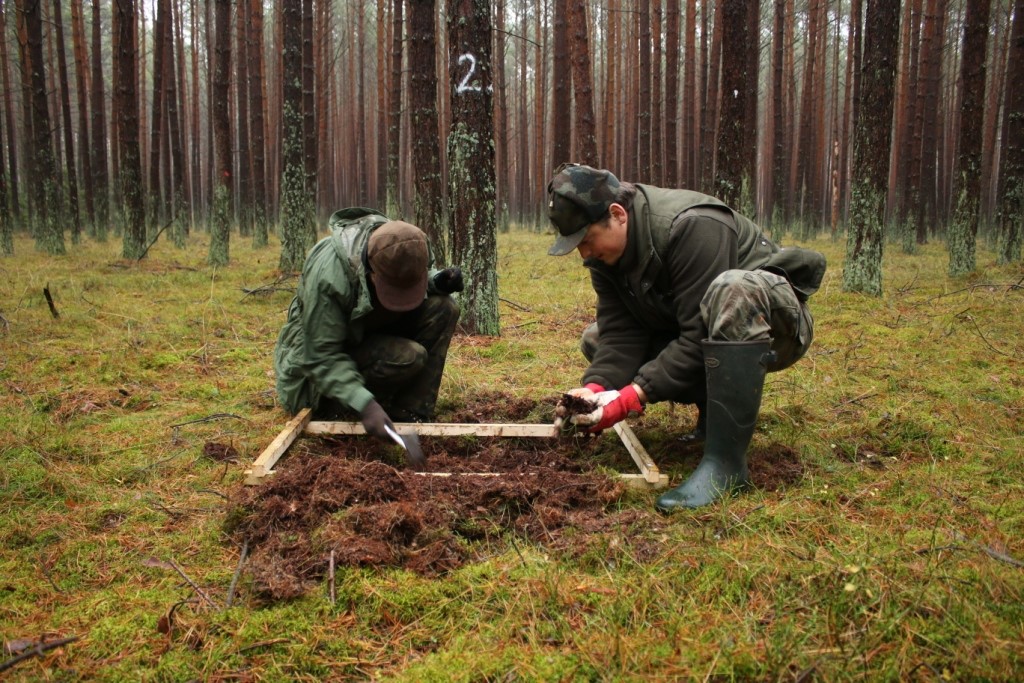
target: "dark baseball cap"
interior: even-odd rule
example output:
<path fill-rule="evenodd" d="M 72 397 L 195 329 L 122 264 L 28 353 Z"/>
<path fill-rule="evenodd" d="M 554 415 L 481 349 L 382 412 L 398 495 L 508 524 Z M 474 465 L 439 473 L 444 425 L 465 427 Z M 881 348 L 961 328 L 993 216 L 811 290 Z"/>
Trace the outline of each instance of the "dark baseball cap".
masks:
<path fill-rule="evenodd" d="M 422 304 L 426 295 L 428 271 L 428 247 L 425 233 L 416 226 L 400 221 L 389 221 L 374 230 L 369 239 L 367 249 L 367 259 L 371 272 L 371 277 L 378 300 L 388 310 L 396 312 L 410 311 Z"/>
<path fill-rule="evenodd" d="M 549 201 L 549 217 L 558 232 L 555 242 L 548 251 L 549 255 L 563 256 L 574 250 L 583 239 L 589 226 L 603 218 L 612 204 L 618 201 L 620 182 L 610 171 L 579 164 L 564 164 L 556 173 L 548 185 Z"/>

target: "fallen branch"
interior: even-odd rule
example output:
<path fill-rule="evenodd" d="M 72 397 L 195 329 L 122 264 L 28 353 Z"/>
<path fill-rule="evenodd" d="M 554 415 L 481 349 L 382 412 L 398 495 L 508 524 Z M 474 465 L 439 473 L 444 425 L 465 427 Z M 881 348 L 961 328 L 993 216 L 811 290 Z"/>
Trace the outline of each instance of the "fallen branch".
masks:
<path fill-rule="evenodd" d="M 137 262 L 142 260 L 145 257 L 149 250 L 156 242 L 160 236 L 160 235 L 177 219 L 173 218 L 165 224 L 156 234 L 147 246 L 143 250 L 141 254 L 136 258 Z"/>
<path fill-rule="evenodd" d="M 41 641 L 30 649 L 1 663 L 0 664 L 0 672 L 5 671 L 28 659 L 36 656 L 40 656 L 47 651 L 66 645 L 79 639 L 79 635 L 49 642 L 45 642 Z"/>

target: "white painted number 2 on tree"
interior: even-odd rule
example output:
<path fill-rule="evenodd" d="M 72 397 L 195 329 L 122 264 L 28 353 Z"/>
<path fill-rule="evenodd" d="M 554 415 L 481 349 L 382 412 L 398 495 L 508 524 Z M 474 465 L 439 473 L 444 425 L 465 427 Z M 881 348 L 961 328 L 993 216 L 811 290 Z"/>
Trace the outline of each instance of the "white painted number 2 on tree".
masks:
<path fill-rule="evenodd" d="M 468 63 L 469 67 L 467 72 L 460 82 L 456 89 L 456 94 L 460 94 L 468 92 L 481 92 L 483 88 L 478 84 L 470 84 L 476 69 L 477 61 L 474 55 L 470 53 L 466 53 L 459 56 L 458 62 L 460 66 Z M 492 91 L 492 86 L 487 87 L 488 94 Z"/>

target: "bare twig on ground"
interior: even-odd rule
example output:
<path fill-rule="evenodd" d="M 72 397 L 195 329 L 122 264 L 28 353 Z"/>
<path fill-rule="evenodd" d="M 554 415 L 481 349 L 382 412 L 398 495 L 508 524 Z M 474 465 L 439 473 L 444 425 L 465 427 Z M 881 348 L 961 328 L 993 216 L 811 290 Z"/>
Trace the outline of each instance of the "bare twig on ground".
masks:
<path fill-rule="evenodd" d="M 990 283 L 980 283 L 934 296 L 926 301 L 930 302 L 948 296 L 964 292 L 973 292 L 978 289 L 1004 289 L 1011 291 L 1024 289 L 1024 278 L 1015 283 L 1006 284 Z"/>
<path fill-rule="evenodd" d="M 280 286 L 284 283 L 295 278 L 295 274 L 287 274 L 279 277 L 269 284 L 259 286 L 251 289 L 247 288 L 242 288 L 244 295 L 249 296 L 267 294 L 279 291 L 284 291 L 292 293 L 295 291 L 295 287 L 288 287 Z"/>
<path fill-rule="evenodd" d="M 41 656 L 45 652 L 66 645 L 79 639 L 79 635 L 48 642 L 41 641 L 30 649 L 1 663 L 0 664 L 0 672 L 5 671 L 28 659 L 37 656 Z"/>
<path fill-rule="evenodd" d="M 169 425 L 173 429 L 193 424 L 201 423 L 230 418 L 247 421 L 247 418 L 241 417 L 241 416 L 229 413 L 216 413 L 205 417 L 176 424 Z"/>
<path fill-rule="evenodd" d="M 499 297 L 499 301 L 507 304 L 518 310 L 525 312 L 531 312 L 533 311 L 529 308 L 504 298 Z"/>
<path fill-rule="evenodd" d="M 256 649 L 283 643 L 291 643 L 290 639 L 283 638 L 276 639 L 254 643 L 238 650 L 238 654 L 243 654 Z"/>
<path fill-rule="evenodd" d="M 244 540 L 238 564 L 229 587 L 228 593 L 226 599 L 225 609 L 230 608 L 233 602 L 234 593 L 242 570 L 248 554 L 248 540 Z"/>
<path fill-rule="evenodd" d="M 176 563 L 172 560 L 168 560 L 167 565 L 173 569 L 190 585 L 193 590 L 201 599 L 212 607 L 216 608 L 218 606 L 215 601 L 208 596 Z"/>

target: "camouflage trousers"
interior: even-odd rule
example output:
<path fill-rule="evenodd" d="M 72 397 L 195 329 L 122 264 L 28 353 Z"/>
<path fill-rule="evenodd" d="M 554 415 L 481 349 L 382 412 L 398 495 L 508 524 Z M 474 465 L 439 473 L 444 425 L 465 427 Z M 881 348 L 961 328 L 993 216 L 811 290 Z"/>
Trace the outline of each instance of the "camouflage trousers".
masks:
<path fill-rule="evenodd" d="M 769 372 L 781 370 L 792 365 L 805 354 L 813 339 L 813 319 L 805 302 L 799 301 L 792 287 L 784 277 L 766 271 L 729 270 L 722 273 L 711 283 L 700 304 L 701 315 L 707 332 L 707 339 L 714 341 L 748 341 L 770 339 L 777 358 L 767 366 Z M 585 328 L 581 342 L 581 350 L 586 358 L 592 361 L 599 342 L 599 332 L 596 322 Z M 657 356 L 675 337 L 666 335 L 653 336 L 644 362 Z"/>
<path fill-rule="evenodd" d="M 448 351 L 460 313 L 459 305 L 448 296 L 428 296 L 423 305 L 411 312 L 391 315 L 389 320 L 367 332 L 359 344 L 345 350 L 354 361 L 364 379 L 364 385 L 375 397 L 394 422 L 428 421 L 433 418 L 440 385 Z M 332 413 L 342 412 L 340 404 L 330 399 L 321 399 L 316 411 L 319 419 L 330 419 Z"/>

